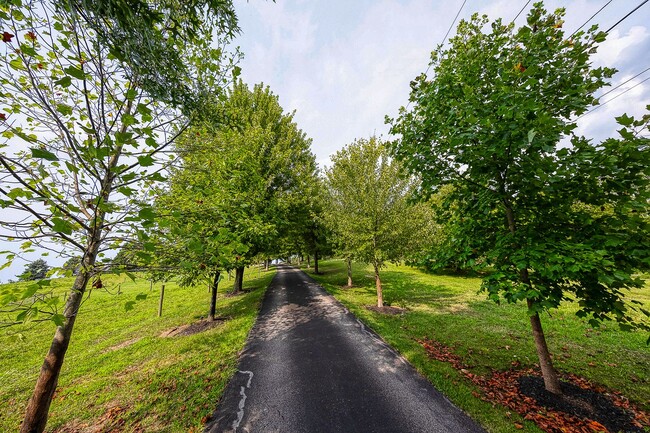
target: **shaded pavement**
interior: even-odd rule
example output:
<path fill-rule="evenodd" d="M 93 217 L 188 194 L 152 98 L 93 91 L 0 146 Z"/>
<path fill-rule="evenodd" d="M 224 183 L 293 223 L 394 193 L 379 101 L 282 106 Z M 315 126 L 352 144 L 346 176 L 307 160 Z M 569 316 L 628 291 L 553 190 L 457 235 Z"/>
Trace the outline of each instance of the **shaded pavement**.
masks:
<path fill-rule="evenodd" d="M 411 366 L 304 273 L 294 268 L 280 266 L 265 296 L 260 314 L 240 359 L 237 372 L 228 384 L 215 414 L 206 427 L 206 432 L 287 433 L 364 432 L 435 432 L 474 433 L 484 432 L 474 421 L 454 406 Z"/>

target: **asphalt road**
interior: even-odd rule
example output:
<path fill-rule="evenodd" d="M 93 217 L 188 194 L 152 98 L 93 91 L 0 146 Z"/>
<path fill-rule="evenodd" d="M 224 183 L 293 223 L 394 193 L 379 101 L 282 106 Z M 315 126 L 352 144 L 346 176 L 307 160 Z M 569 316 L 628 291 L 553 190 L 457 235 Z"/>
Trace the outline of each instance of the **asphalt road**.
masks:
<path fill-rule="evenodd" d="M 228 385 L 216 412 L 204 430 L 209 433 L 232 432 L 262 433 L 389 432 L 454 432 L 484 432 L 477 424 L 452 404 L 404 360 L 304 273 L 290 267 L 280 267 L 268 290 L 258 319 L 250 335 L 239 362 L 238 371 Z"/>

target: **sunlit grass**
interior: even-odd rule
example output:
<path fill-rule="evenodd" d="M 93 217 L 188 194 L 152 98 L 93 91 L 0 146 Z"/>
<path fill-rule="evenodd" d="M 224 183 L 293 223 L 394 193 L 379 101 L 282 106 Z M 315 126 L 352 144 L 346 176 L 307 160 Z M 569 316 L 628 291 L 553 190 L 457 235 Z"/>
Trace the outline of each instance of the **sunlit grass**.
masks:
<path fill-rule="evenodd" d="M 341 287 L 347 282 L 344 263 L 334 260 L 320 262 L 320 275 L 310 275 L 321 283 L 353 312 L 401 353 L 438 388 L 490 431 L 499 432 L 521 431 L 514 426 L 514 421 L 523 422 L 516 414 L 507 414 L 505 409 L 483 402 L 472 394 L 479 390 L 447 364 L 429 359 L 423 348 L 416 340 L 426 337 L 437 340 L 451 347 L 476 374 L 488 374 L 492 370 L 502 370 L 510 368 L 513 362 L 518 361 L 525 367 L 533 366 L 537 360 L 525 306 L 521 304 L 511 305 L 506 304 L 498 305 L 487 299 L 484 293 L 479 293 L 480 278 L 428 274 L 406 266 L 390 266 L 382 272 L 385 304 L 408 309 L 406 314 L 395 316 L 379 314 L 368 310 L 363 306 L 376 304 L 376 293 L 371 269 L 363 265 L 354 264 L 354 288 L 349 289 Z M 641 332 L 621 332 L 615 324 L 609 324 L 595 330 L 574 315 L 577 305 L 568 303 L 550 315 L 545 315 L 542 320 L 556 367 L 562 372 L 575 373 L 623 394 L 646 409 L 650 409 L 650 348 L 645 343 L 648 335 Z M 632 293 L 630 297 L 644 303 L 646 309 L 650 309 L 650 286 Z M 523 431 L 534 432 L 540 431 L 527 420 Z"/>
<path fill-rule="evenodd" d="M 157 318 L 160 284 L 155 284 L 150 292 L 150 283 L 142 278 L 133 282 L 126 277 L 108 276 L 102 279 L 110 292 L 94 290 L 84 304 L 78 317 L 52 406 L 47 431 L 53 431 L 62 426 L 81 429 L 83 425 L 103 426 L 102 431 L 111 431 L 111 427 L 118 427 L 125 432 L 136 431 L 175 432 L 201 431 L 204 419 L 212 413 L 228 379 L 234 373 L 238 354 L 255 319 L 261 299 L 274 273 L 249 269 L 245 277 L 244 288 L 253 290 L 243 295 L 231 297 L 222 296 L 232 288 L 232 281 L 225 280 L 221 283 L 217 305 L 218 315 L 229 318 L 218 326 L 194 335 L 160 338 L 162 331 L 207 317 L 209 307 L 209 294 L 207 285 L 191 288 L 180 288 L 174 283 L 166 283 L 162 318 Z M 51 321 L 8 329 L 8 333 L 22 333 L 27 340 L 20 341 L 0 333 L 0 431 L 17 431 L 40 368 L 55 330 Z M 125 311 L 125 302 L 134 300 L 138 293 L 148 294 L 147 299 L 137 302 L 131 311 Z M 55 290 L 65 290 L 71 283 L 71 278 L 54 281 Z"/>

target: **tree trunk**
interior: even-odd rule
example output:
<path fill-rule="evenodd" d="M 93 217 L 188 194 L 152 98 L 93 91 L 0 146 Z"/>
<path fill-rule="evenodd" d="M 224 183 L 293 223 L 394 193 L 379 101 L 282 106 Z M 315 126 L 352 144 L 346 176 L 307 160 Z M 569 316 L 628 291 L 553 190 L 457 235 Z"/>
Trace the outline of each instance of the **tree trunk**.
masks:
<path fill-rule="evenodd" d="M 98 254 L 105 220 L 105 212 L 99 210 L 92 221 L 92 227 L 88 234 L 88 243 L 85 249 L 81 264 L 81 271 L 77 276 L 66 301 L 63 314 L 64 322 L 62 326 L 57 326 L 53 340 L 40 371 L 33 393 L 29 401 L 25 412 L 25 416 L 20 428 L 20 433 L 43 433 L 47 422 L 49 409 L 53 395 L 56 389 L 60 372 L 71 338 L 72 333 L 79 309 Z M 121 155 L 122 145 L 118 145 L 115 149 L 115 153 L 109 158 L 104 175 L 100 183 L 101 187 L 98 196 L 102 203 L 108 202 L 116 175 L 114 169 L 117 165 Z M 132 107 L 132 100 L 127 100 L 124 113 L 130 114 Z M 127 125 L 123 124 L 120 129 L 122 133 L 126 132 Z"/>
<path fill-rule="evenodd" d="M 562 393 L 561 385 L 556 371 L 553 365 L 542 327 L 540 318 L 538 313 L 530 316 L 530 321 L 533 333 L 536 348 L 538 356 L 546 390 L 554 394 L 561 395 Z M 535 303 L 531 300 L 527 300 L 528 306 L 531 309 Z"/>
<path fill-rule="evenodd" d="M 545 389 L 554 394 L 561 395 L 562 391 L 558 375 L 553 365 L 552 361 L 541 323 L 539 315 L 540 314 L 536 313 L 530 316 L 530 320 L 537 353 L 545 385 Z M 516 229 L 516 223 L 513 210 L 507 199 L 504 202 L 508 226 L 511 233 L 515 235 Z M 520 278 L 523 283 L 532 288 L 532 285 L 527 268 L 520 270 Z M 527 306 L 531 310 L 535 302 L 531 299 L 527 299 Z"/>
<path fill-rule="evenodd" d="M 244 267 L 239 267 L 235 269 L 235 279 L 233 287 L 233 293 L 239 293 L 243 290 L 243 285 Z"/>
<path fill-rule="evenodd" d="M 220 271 L 216 270 L 215 275 L 211 289 L 211 299 L 209 317 L 210 320 L 215 320 L 216 314 L 216 306 L 218 286 L 220 277 Z"/>
<path fill-rule="evenodd" d="M 319 274 L 318 261 L 318 253 L 316 250 L 314 253 L 314 270 L 315 274 Z"/>
<path fill-rule="evenodd" d="M 265 271 L 268 271 L 270 266 L 270 261 L 271 261 L 270 259 L 266 259 L 265 264 Z"/>
<path fill-rule="evenodd" d="M 88 248 L 83 264 L 82 270 L 76 278 L 67 298 L 64 310 L 64 324 L 57 327 L 52 343 L 43 363 L 32 395 L 28 403 L 23 422 L 20 429 L 20 433 L 40 433 L 44 431 L 48 418 L 49 408 L 58 383 L 58 379 L 70 341 L 75 321 L 88 283 L 91 277 L 89 270 L 93 269 L 99 246 L 98 242 L 93 242 Z"/>
<path fill-rule="evenodd" d="M 377 306 L 382 309 L 384 305 L 383 300 L 383 291 L 379 273 L 379 268 L 376 263 L 375 265 L 373 262 L 375 277 L 377 296 Z"/>
<path fill-rule="evenodd" d="M 307 258 L 307 268 L 308 270 L 311 266 L 310 260 L 310 256 L 308 253 Z"/>
<path fill-rule="evenodd" d="M 352 271 L 351 258 L 349 257 L 346 258 L 347 272 L 347 279 L 348 277 L 347 287 L 351 288 L 353 284 L 352 279 Z"/>

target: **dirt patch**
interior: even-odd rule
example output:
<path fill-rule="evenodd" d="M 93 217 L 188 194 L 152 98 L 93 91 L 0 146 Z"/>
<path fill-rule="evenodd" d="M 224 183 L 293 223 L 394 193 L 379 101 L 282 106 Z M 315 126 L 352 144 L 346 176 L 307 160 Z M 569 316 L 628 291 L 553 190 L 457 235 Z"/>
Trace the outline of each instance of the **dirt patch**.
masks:
<path fill-rule="evenodd" d="M 139 341 L 142 337 L 138 337 L 123 342 L 116 345 L 110 347 L 105 350 L 104 353 L 105 353 L 121 349 L 129 346 Z"/>
<path fill-rule="evenodd" d="M 398 315 L 403 314 L 408 311 L 406 309 L 397 307 L 389 306 L 380 307 L 376 306 L 365 306 L 366 309 L 375 312 L 383 314 L 392 315 Z"/>
<path fill-rule="evenodd" d="M 183 325 L 166 330 L 159 334 L 159 338 L 166 338 L 180 336 L 187 336 L 196 334 L 214 328 L 229 318 L 223 317 L 218 317 L 214 319 L 216 320 L 205 319 L 189 324 Z"/>
<path fill-rule="evenodd" d="M 504 371 L 493 371 L 489 377 L 474 374 L 458 355 L 455 355 L 449 347 L 430 339 L 417 340 L 425 349 L 430 358 L 449 363 L 464 376 L 481 389 L 482 393 L 474 392 L 474 396 L 488 402 L 500 404 L 519 414 L 525 419 L 535 422 L 539 428 L 548 433 L 585 433 L 610 432 L 641 433 L 650 426 L 650 415 L 630 403 L 628 399 L 617 392 L 608 390 L 574 374 L 561 374 L 564 396 L 559 397 L 546 391 L 539 371 L 532 369 L 521 369 L 519 362 L 513 362 L 511 369 Z M 524 426 L 516 422 L 515 427 L 519 429 Z"/>

